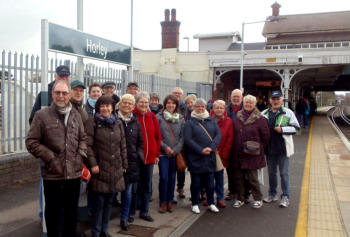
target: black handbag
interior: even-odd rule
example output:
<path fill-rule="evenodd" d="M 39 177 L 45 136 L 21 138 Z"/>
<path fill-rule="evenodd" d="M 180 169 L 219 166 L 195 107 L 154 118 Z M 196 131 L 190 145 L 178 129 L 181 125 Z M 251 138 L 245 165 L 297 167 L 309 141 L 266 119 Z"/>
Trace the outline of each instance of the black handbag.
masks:
<path fill-rule="evenodd" d="M 243 151 L 245 154 L 254 155 L 260 155 L 260 146 L 259 142 L 253 141 L 246 141 L 245 143 L 244 141 L 243 147 Z"/>

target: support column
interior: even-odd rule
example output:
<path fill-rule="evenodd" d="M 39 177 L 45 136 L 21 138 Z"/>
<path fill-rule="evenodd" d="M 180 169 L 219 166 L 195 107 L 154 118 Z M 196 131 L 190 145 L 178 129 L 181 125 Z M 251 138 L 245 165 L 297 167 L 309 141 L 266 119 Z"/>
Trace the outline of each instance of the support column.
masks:
<path fill-rule="evenodd" d="M 282 79 L 283 84 L 282 86 L 282 90 L 284 97 L 284 107 L 288 108 L 289 95 L 289 91 L 291 79 L 290 71 L 288 68 L 283 70 Z"/>

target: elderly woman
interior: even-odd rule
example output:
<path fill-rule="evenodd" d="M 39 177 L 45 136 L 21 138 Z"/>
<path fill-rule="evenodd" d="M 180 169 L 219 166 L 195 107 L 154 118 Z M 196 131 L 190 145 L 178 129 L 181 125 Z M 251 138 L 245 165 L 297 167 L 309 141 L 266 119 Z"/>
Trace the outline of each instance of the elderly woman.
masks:
<path fill-rule="evenodd" d="M 158 94 L 153 92 L 154 93 L 150 93 L 150 102 L 149 107 L 151 111 L 152 112 L 156 115 L 163 109 L 163 105 L 159 103 L 160 99 Z"/>
<path fill-rule="evenodd" d="M 149 111 L 149 96 L 147 92 L 140 92 L 135 96 L 136 102 L 136 107 L 133 112 L 137 118 L 141 126 L 142 133 L 143 139 L 143 144 L 144 162 L 140 170 L 140 179 L 138 183 L 138 197 L 140 205 L 140 218 L 146 221 L 153 222 L 153 218 L 149 214 L 149 203 L 152 193 L 152 180 L 154 164 L 158 163 L 160 154 L 161 136 L 158 121 L 156 117 L 153 113 Z M 134 214 L 135 210 L 132 210 L 131 213 Z"/>
<path fill-rule="evenodd" d="M 201 181 L 205 184 L 206 188 L 207 198 L 210 212 L 220 212 L 214 204 L 214 173 L 216 169 L 216 150 L 220 143 L 221 137 L 221 132 L 214 118 L 210 117 L 208 112 L 206 109 L 206 101 L 200 98 L 195 101 L 194 106 L 194 110 L 191 114 L 191 118 L 186 122 L 184 132 L 184 137 L 187 148 L 187 157 L 188 166 L 191 176 L 191 181 L 192 211 L 197 214 L 201 213 L 198 206 L 198 199 L 201 188 Z"/>
<path fill-rule="evenodd" d="M 191 118 L 191 113 L 193 110 L 193 105 L 197 98 L 194 94 L 189 94 L 184 100 L 185 106 L 186 104 L 186 109 L 184 117 L 185 121 L 186 121 Z M 185 182 L 185 175 L 186 177 L 185 171 L 177 171 L 177 190 L 179 198 L 185 198 L 184 188 Z M 186 149 L 184 145 L 184 152 L 186 158 Z"/>
<path fill-rule="evenodd" d="M 87 112 L 89 117 L 93 117 L 95 113 L 95 105 L 98 98 L 102 96 L 102 90 L 100 84 L 96 83 L 94 83 L 89 86 L 89 87 L 87 103 L 84 106 L 84 107 Z"/>
<path fill-rule="evenodd" d="M 159 183 L 159 192 L 160 206 L 159 211 L 160 213 L 173 212 L 173 205 L 174 193 L 176 177 L 176 155 L 181 152 L 183 145 L 183 131 L 185 122 L 183 116 L 179 112 L 179 102 L 177 98 L 173 95 L 168 95 L 164 100 L 163 104 L 164 108 L 162 112 L 157 115 L 157 117 L 162 137 L 161 148 L 161 155 L 159 161 L 159 174 L 160 178 Z"/>
<path fill-rule="evenodd" d="M 122 122 L 124 129 L 125 133 L 127 150 L 128 168 L 124 174 L 125 186 L 126 186 L 125 191 L 123 191 L 121 195 L 122 199 L 121 208 L 121 213 L 120 224 L 122 229 L 126 231 L 129 229 L 128 224 L 128 220 L 132 221 L 132 217 L 128 218 L 131 205 L 136 205 L 135 201 L 136 199 L 137 182 L 139 181 L 140 168 L 142 165 L 144 160 L 143 157 L 143 143 L 141 127 L 136 116 L 133 115 L 133 111 L 135 106 L 135 99 L 133 95 L 129 94 L 124 94 L 121 98 L 119 105 L 118 116 Z"/>
<path fill-rule="evenodd" d="M 108 96 L 101 96 L 97 101 L 95 105 L 96 111 L 95 115 L 86 122 L 86 132 L 88 136 L 88 164 L 91 170 L 92 174 L 90 185 L 92 211 L 91 216 L 91 231 L 93 237 L 105 236 L 109 236 L 108 231 L 108 224 L 111 212 L 113 194 L 118 191 L 124 191 L 125 185 L 123 175 L 128 165 L 127 160 L 127 153 L 125 136 L 123 126 L 121 121 L 117 119 L 114 113 L 114 100 Z"/>
<path fill-rule="evenodd" d="M 254 208 L 261 208 L 263 204 L 262 199 L 262 195 L 258 179 L 258 170 L 266 166 L 266 161 L 264 155 L 264 149 L 268 143 L 269 139 L 269 129 L 265 118 L 261 115 L 259 110 L 256 107 L 256 96 L 248 95 L 243 98 L 243 109 L 237 112 L 234 122 L 234 154 L 235 182 L 237 193 L 237 200 L 234 202 L 233 207 L 238 208 L 244 205 L 245 196 L 244 195 L 245 192 L 244 177 L 246 177 L 252 194 L 254 199 L 252 206 Z"/>
<path fill-rule="evenodd" d="M 233 124 L 231 119 L 227 115 L 225 108 L 225 102 L 222 100 L 216 100 L 213 104 L 213 109 L 210 114 L 216 121 L 220 129 L 221 133 L 221 141 L 217 149 L 224 167 L 227 168 L 228 166 L 228 162 L 232 144 L 234 131 L 233 130 Z M 214 172 L 215 190 L 217 198 L 217 206 L 222 208 L 226 207 L 224 200 L 224 170 Z"/>

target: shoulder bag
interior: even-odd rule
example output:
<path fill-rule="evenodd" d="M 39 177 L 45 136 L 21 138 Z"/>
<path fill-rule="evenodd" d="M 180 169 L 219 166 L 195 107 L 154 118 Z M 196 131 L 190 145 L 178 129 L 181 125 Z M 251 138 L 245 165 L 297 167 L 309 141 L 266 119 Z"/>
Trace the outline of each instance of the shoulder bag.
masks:
<path fill-rule="evenodd" d="M 186 165 L 186 161 L 184 156 L 181 150 L 176 156 L 176 166 L 178 171 L 183 171 L 185 170 L 187 166 Z M 170 126 L 168 121 L 163 117 L 163 118 L 168 127 L 170 133 L 173 141 L 174 145 L 176 145 L 176 140 L 171 127 Z"/>
<path fill-rule="evenodd" d="M 217 148 L 215 152 L 216 156 L 216 171 L 220 171 L 224 169 L 224 167 L 220 156 L 217 150 Z M 210 135 L 203 125 L 200 123 L 198 123 L 198 124 L 205 132 L 211 141 L 213 141 L 212 137 Z"/>

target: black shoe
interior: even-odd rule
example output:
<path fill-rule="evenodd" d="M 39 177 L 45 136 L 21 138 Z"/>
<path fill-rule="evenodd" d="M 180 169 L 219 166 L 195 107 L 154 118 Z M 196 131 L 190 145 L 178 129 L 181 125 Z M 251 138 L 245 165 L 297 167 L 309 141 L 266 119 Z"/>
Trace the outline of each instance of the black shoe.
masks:
<path fill-rule="evenodd" d="M 120 221 L 120 225 L 122 229 L 122 230 L 127 231 L 129 230 L 129 227 L 127 221 Z"/>
<path fill-rule="evenodd" d="M 100 237 L 111 237 L 111 235 L 110 234 L 105 232 L 101 232 L 100 235 Z"/>
<path fill-rule="evenodd" d="M 134 217 L 133 216 L 129 216 L 128 218 L 128 222 L 131 223 L 135 222 L 134 221 Z"/>
<path fill-rule="evenodd" d="M 175 200 L 172 201 L 173 204 L 177 204 L 178 202 Z"/>
<path fill-rule="evenodd" d="M 140 216 L 140 218 L 144 220 L 149 222 L 153 222 L 155 220 L 149 215 L 145 215 L 147 216 Z"/>

